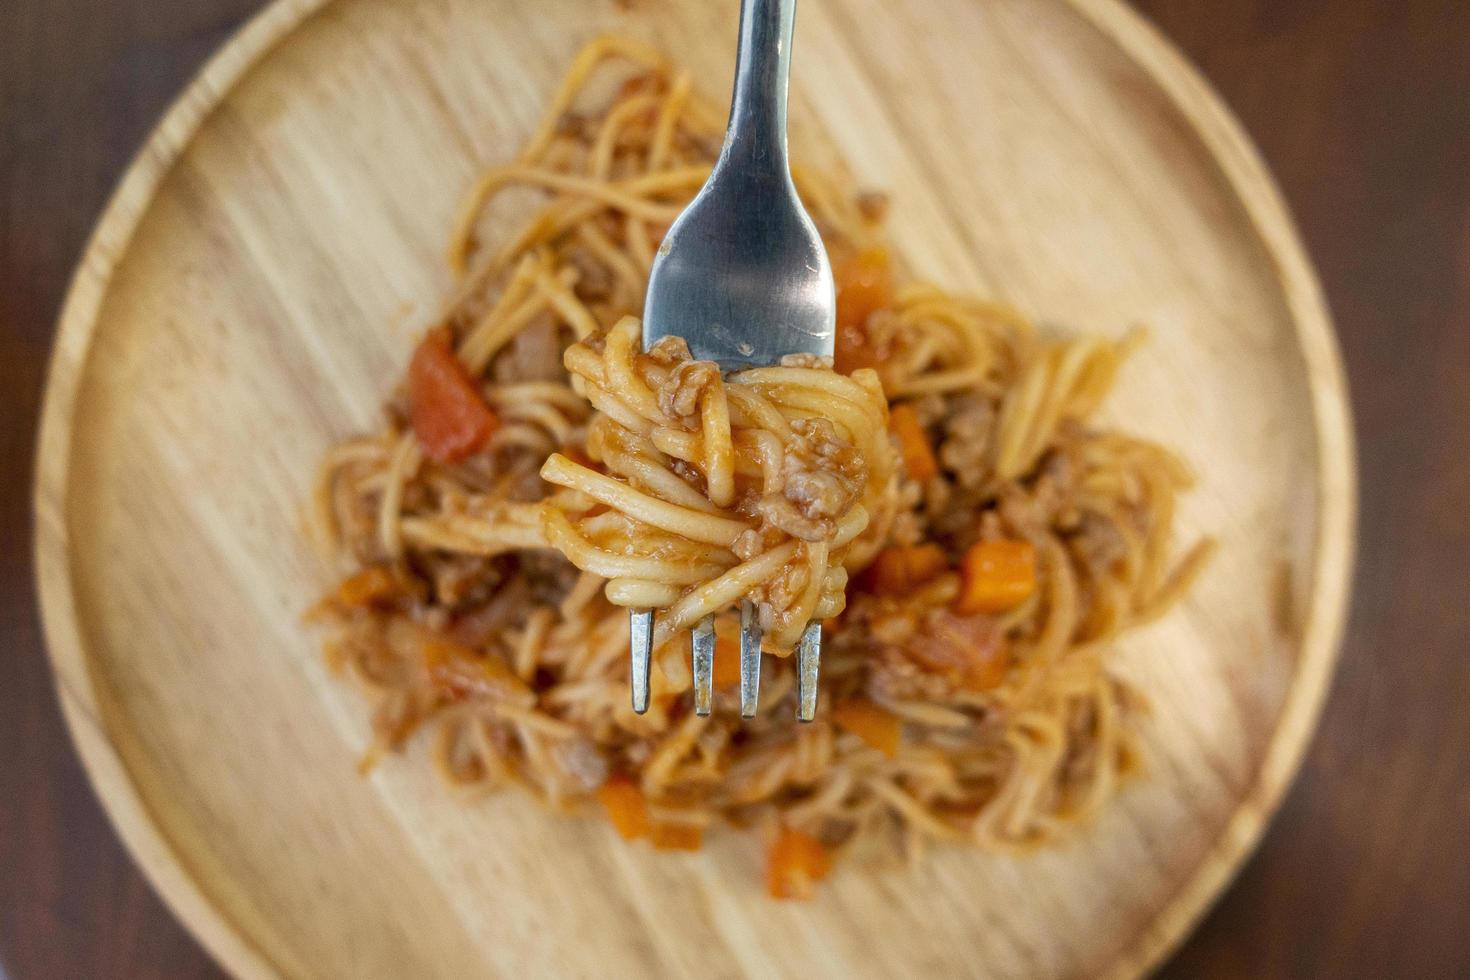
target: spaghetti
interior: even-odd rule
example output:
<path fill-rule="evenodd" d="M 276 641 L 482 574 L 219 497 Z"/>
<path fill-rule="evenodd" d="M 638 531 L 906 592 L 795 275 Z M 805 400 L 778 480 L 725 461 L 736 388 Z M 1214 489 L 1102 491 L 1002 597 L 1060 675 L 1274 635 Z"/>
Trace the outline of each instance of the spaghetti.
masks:
<path fill-rule="evenodd" d="M 1137 768 L 1141 696 L 1109 670 L 1110 640 L 1159 615 L 1186 589 L 1212 550 L 1208 540 L 1171 559 L 1173 502 L 1191 476 L 1167 449 L 1088 422 L 1136 340 L 1045 338 L 1015 312 L 918 283 L 899 285 L 881 238 L 884 199 L 850 192 L 842 179 L 796 170 L 796 181 L 837 269 L 839 334 L 835 362 L 806 357 L 725 376 L 671 338 L 643 352 L 637 318 L 657 241 L 706 176 L 719 148 L 722 119 L 654 49 L 608 36 L 584 48 L 519 158 L 482 176 L 470 193 L 447 254 L 457 287 L 415 355 L 381 433 L 344 443 L 326 457 L 316 489 L 318 521 L 349 573 L 315 610 L 330 626 L 329 661 L 360 684 L 374 710 L 368 766 L 428 727 L 434 763 L 448 785 L 471 792 L 516 784 L 556 809 L 600 808 L 623 836 L 688 850 L 717 822 L 759 826 L 768 839 L 767 886 L 775 897 L 806 896 L 836 856 L 888 840 L 913 857 L 934 839 L 1010 851 L 1044 844 L 1091 816 Z M 755 599 L 768 644 L 759 716 L 742 722 L 731 708 L 739 667 L 732 603 Z M 824 621 L 821 710 L 810 726 L 793 722 L 794 674 L 786 654 L 807 620 Z M 628 618 L 621 606 L 660 608 L 650 712 L 635 716 L 628 702 Z M 715 615 L 717 713 L 692 713 L 687 628 Z"/>
<path fill-rule="evenodd" d="M 848 569 L 865 565 L 895 509 L 893 453 L 887 434 L 887 403 L 875 372 L 863 369 L 846 378 L 812 357 L 790 356 L 780 366 L 747 370 L 725 379 L 714 363 L 693 361 L 683 341 L 669 336 L 640 354 L 641 328 L 635 317 L 625 317 L 606 333 L 576 343 L 564 355 L 574 385 L 598 411 L 588 427 L 586 448 L 597 469 L 554 453 L 540 469 L 543 480 L 576 492 L 556 495 L 542 508 L 546 541 L 581 570 L 608 578 L 605 595 L 614 605 L 661 609 L 653 639 L 655 647 L 704 618 L 749 597 L 773 651 L 788 653 L 809 621 L 830 619 L 843 612 Z"/>

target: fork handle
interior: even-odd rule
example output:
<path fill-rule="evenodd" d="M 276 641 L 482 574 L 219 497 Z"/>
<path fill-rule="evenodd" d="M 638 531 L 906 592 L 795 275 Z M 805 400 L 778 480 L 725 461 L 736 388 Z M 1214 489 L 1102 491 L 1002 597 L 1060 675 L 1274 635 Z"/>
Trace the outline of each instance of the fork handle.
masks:
<path fill-rule="evenodd" d="M 744 169 L 752 176 L 789 180 L 787 149 L 787 100 L 796 0 L 742 0 L 736 69 L 731 110 L 721 163 Z"/>

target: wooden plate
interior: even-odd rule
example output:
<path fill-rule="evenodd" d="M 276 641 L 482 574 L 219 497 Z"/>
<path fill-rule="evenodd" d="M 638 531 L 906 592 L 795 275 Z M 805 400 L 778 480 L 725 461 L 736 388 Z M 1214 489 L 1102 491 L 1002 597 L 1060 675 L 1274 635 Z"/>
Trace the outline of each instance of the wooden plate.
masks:
<path fill-rule="evenodd" d="M 1111 420 L 1183 448 L 1202 478 L 1180 515 L 1184 538 L 1219 533 L 1225 547 L 1184 606 L 1128 641 L 1120 662 L 1152 695 L 1151 778 L 1128 788 L 1097 824 L 1061 848 L 1025 859 L 940 850 L 917 870 L 849 868 L 807 906 L 762 899 L 755 843 L 730 833 L 697 856 L 663 856 L 618 843 L 600 823 L 547 817 L 515 794 L 465 807 L 445 796 L 415 753 L 357 777 L 367 727 L 358 701 L 329 675 L 299 616 L 323 583 L 298 523 L 316 459 L 333 440 L 370 426 L 424 316 L 447 286 L 439 251 L 458 197 L 477 170 L 514 152 L 579 43 L 601 28 L 650 37 L 698 69 L 707 92 L 727 90 L 734 35 L 734 4 L 633 0 L 630 10 L 595 0 L 278 0 L 218 55 L 168 115 L 122 183 L 79 269 L 61 324 L 45 410 L 37 489 L 38 563 L 48 635 L 64 709 L 89 772 L 120 833 L 174 910 L 230 970 L 247 977 L 893 975 L 1085 976 L 1144 972 L 1182 937 L 1253 845 L 1300 759 L 1333 665 L 1350 568 L 1354 492 L 1349 425 L 1337 351 L 1316 281 L 1270 179 L 1232 119 L 1197 76 L 1145 24 L 1112 0 L 803 0 L 794 83 L 793 140 L 808 160 L 843 154 L 863 181 L 893 191 L 895 242 L 910 265 L 949 285 L 1000 295 L 1051 323 L 1114 332 L 1145 322 L 1154 333 L 1110 404 Z"/>

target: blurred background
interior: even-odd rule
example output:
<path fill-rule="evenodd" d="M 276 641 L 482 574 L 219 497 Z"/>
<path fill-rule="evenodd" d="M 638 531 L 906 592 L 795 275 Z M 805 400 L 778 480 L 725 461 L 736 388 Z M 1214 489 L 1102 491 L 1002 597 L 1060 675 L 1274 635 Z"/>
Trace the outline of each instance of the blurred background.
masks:
<path fill-rule="evenodd" d="M 1470 820 L 1470 3 L 1465 0 L 1136 0 L 1135 5 L 1201 68 L 1253 137 L 1284 190 L 1326 288 L 1348 368 L 1359 445 L 1362 499 L 1354 605 L 1338 675 L 1313 749 L 1263 844 L 1200 928 L 1161 973 L 1167 977 L 1470 977 L 1470 865 L 1460 852 Z M 42 646 L 30 568 L 30 472 L 36 411 L 56 316 L 70 271 L 113 184 L 162 111 L 206 57 L 261 5 L 259 0 L 0 0 L 0 457 L 5 463 L 0 524 L 0 744 L 0 978 L 213 977 L 220 973 L 154 896 L 107 824 L 65 735 Z"/>

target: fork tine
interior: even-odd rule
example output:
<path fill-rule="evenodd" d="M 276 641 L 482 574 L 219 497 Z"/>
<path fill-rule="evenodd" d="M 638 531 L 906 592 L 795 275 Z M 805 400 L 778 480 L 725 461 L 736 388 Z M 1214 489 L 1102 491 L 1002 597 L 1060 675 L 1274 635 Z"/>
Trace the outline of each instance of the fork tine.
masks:
<path fill-rule="evenodd" d="M 695 714 L 701 716 L 711 715 L 713 688 L 713 663 L 715 643 L 714 622 L 712 616 L 706 616 L 695 627 L 692 634 L 692 664 Z"/>
<path fill-rule="evenodd" d="M 808 624 L 800 640 L 798 648 L 798 702 L 797 719 L 802 722 L 809 722 L 813 720 L 816 712 L 821 635 L 821 623 L 815 621 Z"/>
<path fill-rule="evenodd" d="M 762 631 L 756 617 L 754 604 L 747 599 L 742 601 L 740 608 L 740 681 L 741 717 L 752 718 L 756 716 L 759 694 Z"/>
<path fill-rule="evenodd" d="M 653 623 L 653 610 L 631 609 L 630 614 L 630 636 L 632 699 L 633 710 L 639 714 L 645 713 L 649 706 L 650 676 Z"/>

